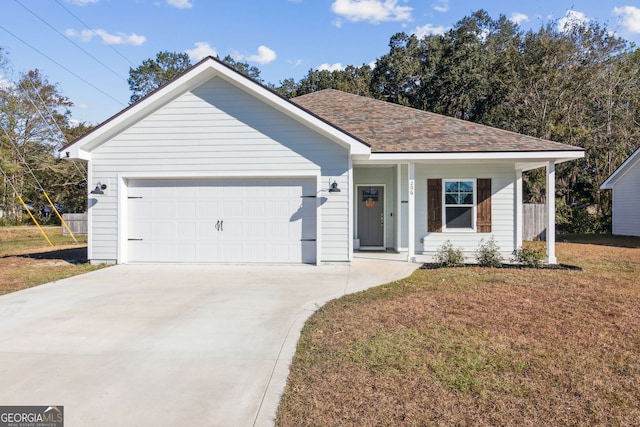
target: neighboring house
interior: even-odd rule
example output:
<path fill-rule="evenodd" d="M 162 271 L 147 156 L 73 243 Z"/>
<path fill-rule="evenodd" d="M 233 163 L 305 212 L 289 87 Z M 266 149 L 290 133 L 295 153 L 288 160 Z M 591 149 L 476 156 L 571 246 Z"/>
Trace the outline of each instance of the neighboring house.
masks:
<path fill-rule="evenodd" d="M 448 239 L 471 259 L 481 240 L 493 236 L 506 258 L 522 243 L 522 171 L 546 166 L 549 188 L 555 189 L 555 164 L 583 157 L 582 149 L 329 89 L 288 100 L 212 58 L 206 58 L 176 79 L 126 109 L 61 150 L 64 157 L 86 161 L 91 192 L 89 200 L 89 257 L 94 263 L 163 262 L 241 262 L 296 263 L 349 262 L 355 250 L 394 250 L 407 253 L 408 261 L 415 261 L 417 255 L 432 255 Z M 554 235 L 554 190 L 548 192 L 550 237 Z M 548 262 L 556 263 L 553 237 L 548 242 Z"/>
<path fill-rule="evenodd" d="M 640 149 L 639 147 L 599 188 L 612 190 L 612 234 L 616 235 L 633 236 L 640 236 L 640 216 L 638 213 L 640 210 Z"/>

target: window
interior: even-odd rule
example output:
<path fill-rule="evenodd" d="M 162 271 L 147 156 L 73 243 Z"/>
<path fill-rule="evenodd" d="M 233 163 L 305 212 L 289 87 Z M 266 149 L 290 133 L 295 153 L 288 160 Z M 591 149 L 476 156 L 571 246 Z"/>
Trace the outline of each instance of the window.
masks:
<path fill-rule="evenodd" d="M 429 178 L 427 182 L 427 232 L 442 232 L 444 228 L 466 231 L 474 230 L 480 233 L 490 233 L 492 229 L 492 180 L 488 178 L 483 178 L 460 180 Z"/>
<path fill-rule="evenodd" d="M 475 200 L 474 195 L 474 189 L 475 185 L 474 181 L 468 180 L 444 180 L 444 198 L 445 216 L 444 220 L 446 229 L 474 229 L 474 204 Z"/>

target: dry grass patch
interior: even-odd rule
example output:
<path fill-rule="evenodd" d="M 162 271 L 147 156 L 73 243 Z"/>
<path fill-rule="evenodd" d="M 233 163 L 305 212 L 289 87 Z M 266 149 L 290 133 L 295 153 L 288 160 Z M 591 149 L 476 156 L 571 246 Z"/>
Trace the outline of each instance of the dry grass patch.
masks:
<path fill-rule="evenodd" d="M 392 425 L 481 425 L 490 426 L 589 425 L 638 425 L 640 414 L 640 239 L 624 240 L 621 248 L 611 239 L 603 244 L 558 243 L 559 261 L 583 267 L 584 271 L 493 269 L 476 268 L 420 270 L 407 279 L 332 301 L 312 316 L 304 328 L 277 416 L 278 426 Z"/>
<path fill-rule="evenodd" d="M 46 234 L 55 246 L 50 246 L 36 228 L 6 228 L 0 229 L 0 295 L 95 270 L 103 266 L 91 266 L 86 260 L 86 236 L 77 236 L 79 244 L 75 243 L 71 237 L 62 235 L 59 227 L 45 229 Z"/>

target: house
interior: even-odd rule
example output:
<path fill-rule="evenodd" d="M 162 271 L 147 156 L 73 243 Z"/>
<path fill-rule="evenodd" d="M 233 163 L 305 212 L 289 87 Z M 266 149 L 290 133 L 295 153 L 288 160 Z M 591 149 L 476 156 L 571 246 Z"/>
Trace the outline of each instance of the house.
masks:
<path fill-rule="evenodd" d="M 614 171 L 600 187 L 602 189 L 612 190 L 612 235 L 635 236 L 640 236 L 640 216 L 637 214 L 640 209 L 640 147 L 618 168 Z"/>
<path fill-rule="evenodd" d="M 471 259 L 480 241 L 493 236 L 506 257 L 522 243 L 522 171 L 546 166 L 548 187 L 555 188 L 555 164 L 583 157 L 582 149 L 329 89 L 288 101 L 209 56 L 166 85 L 132 105 L 61 150 L 63 157 L 87 162 L 90 189 L 88 224 L 89 232 L 88 255 L 93 263 L 169 262 L 239 262 L 298 263 L 349 262 L 356 250 L 393 250 L 406 253 L 409 262 L 421 255 L 432 255 L 448 239 Z M 554 197 L 548 196 L 550 227 L 554 230 Z M 556 263 L 553 236 L 548 243 L 548 262 Z"/>

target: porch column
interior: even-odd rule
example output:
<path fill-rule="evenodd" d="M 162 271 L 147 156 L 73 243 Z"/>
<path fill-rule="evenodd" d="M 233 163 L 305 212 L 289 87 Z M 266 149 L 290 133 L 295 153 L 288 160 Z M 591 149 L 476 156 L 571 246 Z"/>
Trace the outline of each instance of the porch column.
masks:
<path fill-rule="evenodd" d="M 546 194 L 547 213 L 546 226 L 547 264 L 556 264 L 557 260 L 555 254 L 555 165 L 554 161 L 549 161 L 547 165 Z"/>
<path fill-rule="evenodd" d="M 400 164 L 396 164 L 396 203 L 395 211 L 396 241 L 396 250 L 399 252 L 402 246 L 401 243 L 402 239 L 401 235 L 402 227 L 402 186 L 401 182 L 402 178 L 402 164 L 398 163 Z"/>
<path fill-rule="evenodd" d="M 408 262 L 416 262 L 415 251 L 415 163 L 408 163 L 408 222 L 407 226 L 408 232 L 408 256 L 407 258 Z"/>
<path fill-rule="evenodd" d="M 523 241 L 523 193 L 522 178 L 523 174 L 522 170 L 518 169 L 516 171 L 515 203 L 515 235 L 514 237 L 515 249 L 522 247 Z"/>

